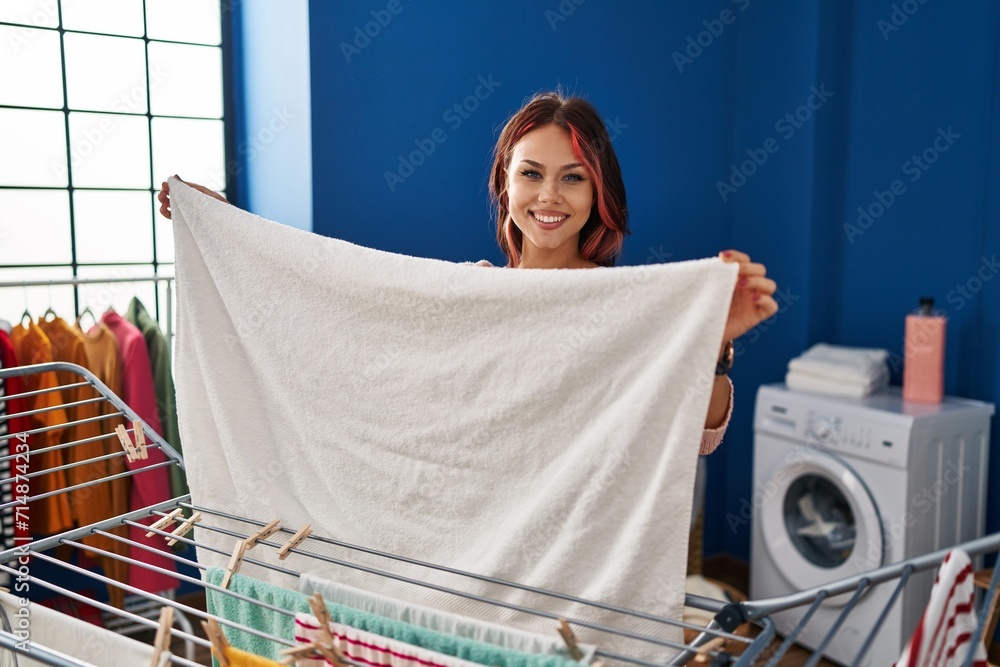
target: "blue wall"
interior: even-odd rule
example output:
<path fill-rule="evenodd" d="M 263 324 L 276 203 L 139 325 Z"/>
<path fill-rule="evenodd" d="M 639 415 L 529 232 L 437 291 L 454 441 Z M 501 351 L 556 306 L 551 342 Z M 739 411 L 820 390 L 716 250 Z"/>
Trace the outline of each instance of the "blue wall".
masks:
<path fill-rule="evenodd" d="M 985 259 L 1000 253 L 1000 139 L 994 120 L 998 117 L 1000 8 L 995 1 L 899 2 L 913 13 L 893 15 L 893 2 L 718 0 L 613 3 L 596 0 L 510 0 L 504 3 L 369 1 L 310 2 L 314 230 L 367 246 L 448 260 L 502 259 L 495 243 L 486 185 L 491 148 L 503 123 L 533 92 L 558 86 L 589 98 L 609 122 L 628 190 L 634 234 L 626 243 L 625 263 L 684 260 L 736 247 L 765 263 L 779 285 L 783 311 L 739 342 L 735 414 L 724 447 L 711 457 L 705 552 L 749 556 L 749 526 L 730 527 L 726 520 L 752 492 L 752 405 L 757 385 L 783 379 L 786 361 L 816 341 L 886 348 L 900 356 L 903 317 L 927 293 L 950 313 L 946 392 L 995 402 L 1000 366 L 996 351 L 1000 280 L 986 280 L 967 299 L 950 290 L 973 279 Z M 960 136 L 914 183 L 902 165 L 949 127 Z M 857 235 L 857 206 L 867 207 L 898 178 L 906 189 L 881 215 Z M 735 179 L 723 198 L 717 184 L 753 155 L 762 163 L 744 183 Z M 989 529 L 1000 530 L 1000 493 L 990 499 Z M 1000 452 L 994 451 L 991 478 L 1000 480 Z"/>

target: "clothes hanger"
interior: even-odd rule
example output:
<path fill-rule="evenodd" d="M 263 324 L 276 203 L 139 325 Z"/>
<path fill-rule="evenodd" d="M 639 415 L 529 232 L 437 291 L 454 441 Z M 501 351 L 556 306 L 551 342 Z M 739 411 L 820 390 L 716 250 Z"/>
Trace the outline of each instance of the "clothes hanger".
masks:
<path fill-rule="evenodd" d="M 57 313 L 53 310 L 52 305 L 52 298 L 51 285 L 49 285 L 48 290 L 48 302 L 49 304 L 46 310 L 41 317 L 41 320 L 48 322 L 58 318 Z M 52 316 L 52 320 L 48 320 L 50 315 Z"/>
<path fill-rule="evenodd" d="M 97 326 L 98 322 L 96 317 L 88 304 L 84 309 L 78 316 L 75 323 L 77 328 L 83 330 L 82 321 L 85 315 L 89 314 L 91 317 L 94 323 L 92 326 Z"/>

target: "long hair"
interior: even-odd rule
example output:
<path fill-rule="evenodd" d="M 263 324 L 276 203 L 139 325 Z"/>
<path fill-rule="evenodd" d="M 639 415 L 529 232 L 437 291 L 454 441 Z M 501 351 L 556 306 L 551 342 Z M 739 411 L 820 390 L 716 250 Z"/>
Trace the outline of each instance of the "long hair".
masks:
<path fill-rule="evenodd" d="M 513 222 L 509 209 L 507 172 L 514 147 L 528 131 L 551 124 L 564 129 L 569 133 L 575 158 L 583 165 L 595 184 L 595 203 L 579 237 L 579 248 L 582 258 L 603 266 L 613 266 L 620 253 L 625 236 L 629 234 L 626 195 L 619 164 L 606 128 L 596 109 L 586 100 L 576 97 L 564 97 L 558 92 L 538 93 L 508 121 L 502 131 L 495 148 L 490 180 L 490 193 L 495 204 L 497 216 L 497 241 L 507 258 L 509 267 L 518 267 L 521 258 L 523 235 Z"/>

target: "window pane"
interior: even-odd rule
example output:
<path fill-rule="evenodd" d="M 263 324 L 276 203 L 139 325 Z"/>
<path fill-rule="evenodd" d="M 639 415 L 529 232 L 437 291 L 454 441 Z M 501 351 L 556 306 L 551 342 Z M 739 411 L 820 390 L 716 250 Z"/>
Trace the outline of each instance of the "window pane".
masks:
<path fill-rule="evenodd" d="M 154 172 L 158 184 L 171 175 L 178 174 L 185 180 L 198 183 L 217 191 L 225 188 L 223 122 L 219 121 L 154 118 L 152 122 L 154 166 Z"/>
<path fill-rule="evenodd" d="M 49 306 L 61 317 L 71 322 L 75 320 L 73 290 L 72 286 L 39 286 L 35 287 L 0 289 L 0 317 L 16 326 L 26 308 L 33 319 L 40 318 Z M 64 268 L 34 268 L 0 269 L 0 282 L 13 282 L 64 279 L 72 277 L 72 270 L 68 266 Z"/>
<path fill-rule="evenodd" d="M 64 113 L 60 111 L 43 111 L 0 109 L 0 166 L 0 185 L 46 186 L 65 187 L 67 183 L 67 166 Z"/>
<path fill-rule="evenodd" d="M 150 39 L 192 42 L 204 44 L 217 45 L 221 42 L 220 2 L 216 0 L 146 0 L 147 34 Z"/>
<path fill-rule="evenodd" d="M 222 85 L 222 64 L 220 48 L 150 42 L 148 47 L 151 90 L 150 98 L 153 115 L 195 116 L 221 118 L 223 114 Z"/>
<path fill-rule="evenodd" d="M 79 286 L 81 309 L 88 305 L 98 318 L 110 307 L 120 314 L 124 314 L 132 298 L 137 296 L 148 310 L 154 302 L 155 292 L 154 282 L 121 282 L 110 283 L 84 284 Z M 153 274 L 152 265 L 146 266 L 87 266 L 78 268 L 78 275 L 82 278 L 115 278 L 149 276 Z"/>
<path fill-rule="evenodd" d="M 161 215 L 159 211 L 160 202 L 156 199 L 160 191 L 158 190 L 153 193 L 153 217 L 155 226 L 156 244 L 156 258 L 158 262 L 174 262 L 174 250 L 172 222 Z"/>
<path fill-rule="evenodd" d="M 138 117 L 76 112 L 71 112 L 69 116 L 74 187 L 97 187 L 150 188 L 148 122 L 145 116 Z"/>
<path fill-rule="evenodd" d="M 152 247 L 152 225 L 149 214 L 149 192 L 119 192 L 76 190 L 74 194 L 74 211 L 77 259 L 82 263 L 113 262 L 151 262 L 153 258 Z"/>
<path fill-rule="evenodd" d="M 135 39 L 68 33 L 65 36 L 68 106 L 72 109 L 83 109 L 145 114 L 147 110 L 147 103 L 144 43 L 141 39 Z"/>
<path fill-rule="evenodd" d="M 61 56 L 58 31 L 31 29 L 0 25 L 0 104 L 62 108 L 63 104 Z"/>
<path fill-rule="evenodd" d="M 131 36 L 142 36 L 144 31 L 142 0 L 61 0 L 63 27 L 68 30 L 78 30 L 90 32 L 99 32 Z"/>
<path fill-rule="evenodd" d="M 3 0 L 0 4 L 0 21 L 12 23 L 17 23 L 41 27 L 58 27 L 58 5 L 52 0 Z"/>
<path fill-rule="evenodd" d="M 68 193 L 64 190 L 25 190 L 1 189 L 0 194 L 0 264 L 28 264 L 71 263 L 71 254 Z"/>

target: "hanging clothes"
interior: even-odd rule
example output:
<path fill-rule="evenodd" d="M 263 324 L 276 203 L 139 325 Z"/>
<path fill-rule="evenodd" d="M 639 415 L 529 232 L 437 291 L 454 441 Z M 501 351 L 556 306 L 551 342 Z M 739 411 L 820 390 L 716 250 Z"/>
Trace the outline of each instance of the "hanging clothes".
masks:
<path fill-rule="evenodd" d="M 122 380 L 120 396 L 152 430 L 162 433 L 150 363 L 144 337 L 138 329 L 113 311 L 107 311 L 100 322 L 108 328 L 117 340 Z M 130 509 L 141 509 L 170 499 L 170 483 L 168 471 L 162 467 L 138 473 L 132 477 Z M 149 592 L 157 592 L 174 589 L 180 582 L 174 577 L 139 566 L 130 568 L 129 584 Z M 176 573 L 176 565 L 173 561 L 135 545 L 131 550 L 131 558 Z M 136 526 L 130 526 L 129 536 L 131 540 L 154 550 L 167 551 L 166 542 L 163 537 L 156 535 L 146 537 L 146 531 Z M 133 471 L 167 461 L 165 454 L 158 448 L 148 448 L 148 459 L 125 464 Z M 150 525 L 157 517 L 148 517 L 138 522 Z"/>
<path fill-rule="evenodd" d="M 30 423 L 27 417 L 11 417 L 24 412 L 28 409 L 25 399 L 8 397 L 24 393 L 23 379 L 17 376 L 0 380 L 0 449 L 0 457 L 8 457 L 12 452 L 19 453 L 15 444 L 18 434 L 22 434 L 30 428 Z M 16 505 L 0 510 L 0 549 L 6 551 L 16 546 L 15 537 L 30 539 L 30 534 L 24 523 L 18 528 L 15 523 Z M 30 471 L 30 458 L 25 465 L 25 458 L 5 459 L 0 467 L 0 474 L 5 479 L 13 478 L 16 473 L 21 476 L 19 484 L 27 484 L 30 490 L 30 481 L 22 476 Z M 7 333 L 0 327 L 0 368 L 13 368 L 19 365 L 13 346 Z M 14 499 L 14 483 L 3 485 L 0 501 L 6 504 Z M 5 572 L 3 582 L 10 577 Z"/>
<path fill-rule="evenodd" d="M 126 319 L 140 330 L 145 340 L 149 356 L 159 411 L 162 422 L 162 436 L 178 453 L 182 452 L 176 411 L 175 392 L 171 368 L 169 343 L 161 331 L 159 324 L 148 312 L 138 298 L 133 298 L 126 312 Z M 185 472 L 178 466 L 170 466 L 171 490 L 174 498 L 189 493 Z"/>
<path fill-rule="evenodd" d="M 68 530 L 74 526 L 66 493 L 58 493 L 29 504 L 30 529 L 32 533 L 48 535 Z M 32 322 L 15 326 L 11 334 L 11 341 L 16 355 L 23 365 L 49 363 L 53 361 L 51 344 L 44 332 Z M 64 441 L 63 427 L 33 434 L 30 438 L 30 464 L 32 473 L 56 468 L 65 464 L 65 449 L 35 453 Z M 59 427 L 67 422 L 67 414 L 61 407 L 61 398 L 58 391 L 47 391 L 28 398 L 29 410 L 44 410 L 30 416 L 32 428 Z M 38 495 L 67 488 L 67 479 L 64 470 L 40 475 L 31 479 L 31 494 Z M 24 391 L 35 391 L 58 388 L 59 384 L 56 374 L 52 371 L 24 376 Z"/>
<path fill-rule="evenodd" d="M 120 396 L 122 380 L 117 339 L 107 326 L 99 324 L 86 333 L 80 331 L 78 321 L 77 330 L 81 335 L 89 364 L 88 369 L 116 395 Z M 111 509 L 108 516 L 118 516 L 128 512 L 132 482 L 130 477 L 121 477 L 108 483 L 111 489 L 110 497 Z M 108 475 L 116 475 L 127 471 L 125 456 L 119 456 L 106 461 Z M 128 581 L 130 567 L 128 563 L 119 561 L 117 565 L 110 565 L 115 571 L 105 573 L 117 581 Z M 123 606 L 125 593 L 122 589 L 114 586 L 108 586 L 112 605 L 119 607 Z M 103 428 L 110 432 L 123 421 L 118 417 L 102 421 Z M 99 403 L 100 413 L 106 415 L 119 412 L 110 402 Z M 120 526 L 109 532 L 125 537 L 130 534 L 129 527 Z M 120 543 L 125 553 L 130 555 L 130 546 L 126 543 Z M 113 442 L 117 444 L 117 437 Z"/>
<path fill-rule="evenodd" d="M 338 641 L 345 657 L 355 662 L 374 667 L 482 667 L 477 663 L 463 660 L 367 632 L 341 624 L 331 622 L 327 625 L 331 636 Z M 300 613 L 295 615 L 295 641 L 301 645 L 311 644 L 321 641 L 324 637 L 320 630 L 319 620 L 313 615 Z M 329 661 L 323 658 L 298 659 L 295 663 L 296 667 L 328 667 Z"/>
<path fill-rule="evenodd" d="M 100 438 L 113 432 L 115 423 L 112 419 L 89 421 L 102 415 L 103 402 L 78 405 L 65 408 L 70 422 L 78 422 L 65 430 L 62 442 L 78 442 L 88 439 L 94 440 L 65 449 L 68 464 L 96 458 L 121 451 L 118 438 Z M 127 488 L 105 482 L 72 491 L 69 496 L 71 515 L 78 526 L 86 526 L 116 515 L 112 493 L 128 493 Z M 50 340 L 54 360 L 76 364 L 91 369 L 83 334 L 60 318 L 39 321 L 39 326 Z M 85 484 L 106 477 L 113 472 L 108 461 L 101 461 L 67 469 L 69 485 Z M 90 535 L 80 540 L 85 544 L 126 557 L 130 548 L 127 543 L 100 535 Z M 122 583 L 128 583 L 128 563 L 111 557 L 97 557 L 107 576 Z M 66 387 L 61 391 L 63 404 L 68 405 L 100 396 L 93 388 L 88 386 Z M 60 385 L 66 386 L 80 382 L 79 376 L 69 371 L 56 371 Z M 119 603 L 125 594 L 117 587 L 109 585 L 109 596 L 114 604 Z M 125 526 L 110 531 L 124 538 L 128 534 Z"/>

